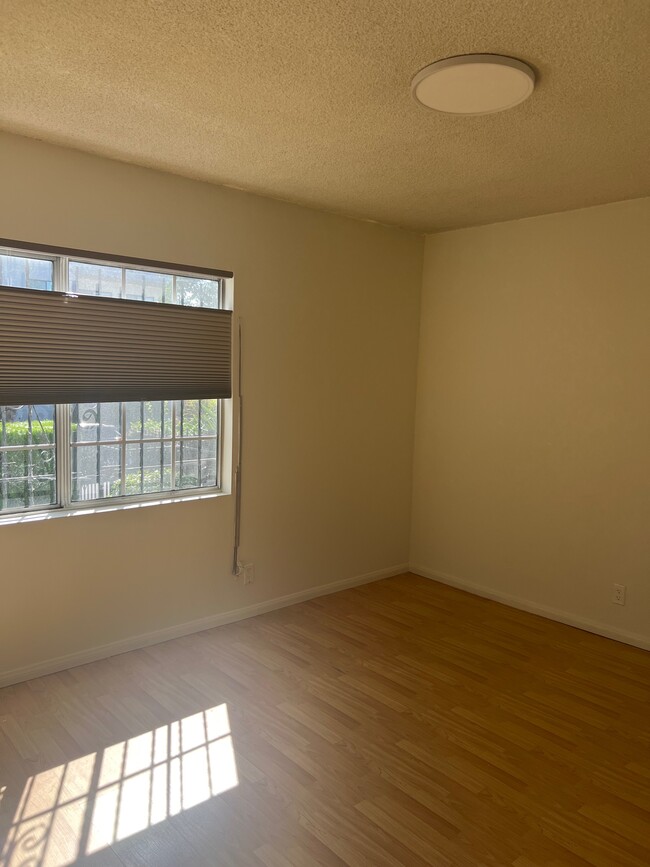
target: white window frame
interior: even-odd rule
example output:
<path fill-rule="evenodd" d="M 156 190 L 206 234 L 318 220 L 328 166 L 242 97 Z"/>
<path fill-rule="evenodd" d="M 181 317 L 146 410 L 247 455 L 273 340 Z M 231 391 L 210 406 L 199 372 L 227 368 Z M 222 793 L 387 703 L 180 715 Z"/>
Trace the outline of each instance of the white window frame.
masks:
<path fill-rule="evenodd" d="M 84 511 L 110 510 L 115 508 L 166 501 L 213 497 L 223 493 L 222 478 L 224 463 L 225 442 L 223 422 L 224 416 L 224 399 L 217 399 L 216 435 L 205 438 L 217 441 L 216 485 L 202 487 L 165 489 L 160 491 L 80 500 L 72 500 L 72 445 L 70 436 L 71 420 L 71 404 L 54 404 L 54 437 L 56 502 L 51 504 L 39 504 L 11 509 L 0 509 L 0 524 L 5 523 L 5 519 L 15 519 L 21 516 L 41 513 L 56 514 L 73 514 Z M 68 293 L 70 261 L 118 268 L 122 269 L 122 292 L 124 293 L 126 270 L 165 274 L 172 277 L 172 304 L 177 302 L 176 277 L 211 280 L 218 283 L 218 309 L 224 309 L 227 297 L 227 278 L 195 271 L 171 270 L 154 265 L 130 263 L 106 258 L 93 258 L 89 256 L 47 253 L 25 248 L 0 246 L 0 253 L 53 262 L 52 292 Z M 144 443 L 167 442 L 171 443 L 171 479 L 176 479 L 176 443 L 183 441 L 190 442 L 203 438 L 198 436 L 180 438 L 176 436 L 176 401 L 171 399 L 171 437 L 145 438 Z M 87 445 L 120 445 L 122 473 L 121 484 L 124 492 L 126 481 L 126 449 L 129 444 L 140 445 L 141 439 L 128 440 L 126 433 L 126 402 L 121 402 L 121 439 L 117 441 L 96 441 Z"/>

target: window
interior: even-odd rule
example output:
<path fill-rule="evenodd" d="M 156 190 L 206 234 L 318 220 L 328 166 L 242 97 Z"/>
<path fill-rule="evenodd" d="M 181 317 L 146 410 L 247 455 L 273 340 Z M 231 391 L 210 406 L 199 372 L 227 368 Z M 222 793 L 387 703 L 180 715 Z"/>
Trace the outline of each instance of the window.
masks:
<path fill-rule="evenodd" d="M 221 442 L 221 399 L 202 399 L 0 407 L 0 513 L 95 504 L 102 501 L 154 498 L 162 493 L 218 489 Z M 222 308 L 224 297 L 224 278 L 162 269 L 89 258 L 0 248 L 0 285 L 34 289 L 200 307 Z"/>
<path fill-rule="evenodd" d="M 18 406 L 14 407 L 0 407 L 0 511 L 19 509 L 38 506 L 45 507 L 55 505 L 57 500 L 54 406 Z"/>

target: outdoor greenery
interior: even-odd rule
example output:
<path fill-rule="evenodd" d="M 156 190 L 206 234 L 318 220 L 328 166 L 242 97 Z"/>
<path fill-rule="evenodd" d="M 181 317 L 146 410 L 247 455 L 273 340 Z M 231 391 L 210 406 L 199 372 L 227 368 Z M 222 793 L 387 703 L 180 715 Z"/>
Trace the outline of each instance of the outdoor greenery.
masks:
<path fill-rule="evenodd" d="M 26 445 L 30 444 L 28 421 L 13 421 L 5 424 L 4 431 L 0 426 L 0 447 L 5 446 L 13 446 Z M 32 429 L 31 444 L 45 444 L 54 442 L 54 420 L 44 420 L 42 421 L 32 421 Z"/>
<path fill-rule="evenodd" d="M 164 481 L 161 485 L 160 470 L 146 470 L 142 476 L 139 470 L 134 472 L 127 473 L 125 484 L 125 495 L 138 495 L 142 493 L 155 493 L 159 492 L 163 494 L 171 489 L 170 481 L 171 475 L 171 467 L 164 467 Z M 177 488 L 192 488 L 200 486 L 200 481 L 197 476 L 184 473 L 178 481 Z M 110 497 L 121 495 L 121 480 L 117 479 L 110 484 Z"/>
<path fill-rule="evenodd" d="M 177 435 L 181 436 L 181 418 L 182 420 L 182 436 L 189 437 L 203 435 L 216 435 L 217 425 L 218 400 L 187 400 L 182 402 L 182 412 L 178 408 L 176 416 Z M 162 436 L 162 427 L 159 409 L 156 413 L 153 402 L 144 402 L 144 416 L 143 437 L 158 438 Z M 130 422 L 129 429 L 129 435 L 136 437 L 140 436 L 140 419 Z M 165 412 L 165 436 L 169 438 L 171 430 L 171 413 L 167 406 Z M 199 431 L 199 404 L 201 404 L 200 425 Z"/>
<path fill-rule="evenodd" d="M 33 448 L 7 451 L 0 450 L 0 508 L 20 507 L 26 504 L 33 505 L 47 505 L 55 500 L 55 453 L 53 448 L 43 448 L 42 444 L 53 443 L 53 421 L 33 425 L 31 441 Z M 1 444 L 9 446 L 30 445 L 30 440 L 27 422 L 13 422 L 5 425 Z"/>
<path fill-rule="evenodd" d="M 55 449 L 42 447 L 54 444 L 55 430 L 54 420 L 48 419 L 32 419 L 31 430 L 28 421 L 6 421 L 0 428 L 0 509 L 49 503 L 55 500 Z M 132 444 L 142 439 L 171 438 L 171 402 L 143 402 L 141 415 L 139 404 L 130 404 L 127 416 L 127 441 Z M 188 400 L 176 406 L 176 436 L 190 437 L 203 436 L 216 436 L 218 428 L 218 400 Z M 172 488 L 171 467 L 164 467 L 162 480 L 159 468 L 146 467 L 143 475 L 138 468 L 128 467 L 125 483 L 127 495 L 163 491 Z M 196 475 L 197 465 L 191 460 L 188 466 L 179 465 L 180 478 L 177 478 L 175 487 L 184 488 L 200 487 L 201 481 Z M 110 481 L 109 496 L 120 496 L 122 483 L 119 478 Z M 80 477 L 74 479 L 76 487 L 99 480 Z M 74 441 L 78 423 L 73 421 L 71 433 Z M 24 447 L 19 450 L 3 450 L 3 447 Z M 160 420 L 163 411 L 165 420 L 164 428 Z"/>
<path fill-rule="evenodd" d="M 126 495 L 137 495 L 141 493 L 157 492 L 161 490 L 160 470 L 146 470 L 143 475 L 138 471 L 127 473 L 125 484 L 125 491 Z M 121 496 L 121 480 L 117 479 L 110 484 L 110 496 Z M 169 489 L 169 478 L 171 471 L 165 467 L 165 483 Z"/>

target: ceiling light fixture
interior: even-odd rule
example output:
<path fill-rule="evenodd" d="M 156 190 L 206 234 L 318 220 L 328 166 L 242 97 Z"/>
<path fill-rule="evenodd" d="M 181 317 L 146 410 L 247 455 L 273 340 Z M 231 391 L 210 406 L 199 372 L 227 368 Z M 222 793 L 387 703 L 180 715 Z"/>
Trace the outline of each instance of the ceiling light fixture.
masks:
<path fill-rule="evenodd" d="M 535 84 L 535 74 L 531 67 L 519 60 L 511 57 L 489 54 L 469 54 L 442 59 L 429 65 L 416 74 L 412 81 L 411 87 L 414 98 L 423 105 L 437 111 L 454 114 L 473 115 L 490 114 L 508 109 L 522 102 L 532 94 Z"/>

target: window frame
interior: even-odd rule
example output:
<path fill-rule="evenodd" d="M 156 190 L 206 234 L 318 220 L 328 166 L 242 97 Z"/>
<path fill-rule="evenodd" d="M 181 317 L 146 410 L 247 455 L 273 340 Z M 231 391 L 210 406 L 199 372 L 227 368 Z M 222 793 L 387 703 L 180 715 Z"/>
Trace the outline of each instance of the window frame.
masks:
<path fill-rule="evenodd" d="M 120 440 L 92 443 L 119 446 L 121 455 L 122 473 L 121 485 L 124 490 L 126 478 L 126 450 L 128 445 L 154 442 L 169 443 L 171 447 L 171 479 L 176 482 L 176 445 L 182 441 L 216 440 L 216 484 L 189 488 L 172 488 L 159 491 L 80 500 L 72 500 L 72 449 L 76 447 L 71 440 L 72 404 L 54 404 L 54 445 L 48 447 L 54 450 L 56 502 L 49 504 L 40 504 L 0 510 L 0 524 L 6 519 L 39 513 L 71 514 L 86 510 L 98 510 L 164 501 L 212 497 L 223 493 L 223 469 L 225 448 L 223 399 L 217 399 L 216 434 L 204 437 L 198 436 L 182 438 L 176 436 L 177 401 L 171 398 L 171 437 L 148 438 L 128 440 L 126 425 L 126 404 L 138 401 L 122 401 L 120 410 L 122 434 Z M 127 271 L 144 271 L 172 276 L 172 304 L 177 303 L 176 277 L 210 280 L 218 284 L 218 309 L 225 309 L 228 292 L 226 281 L 233 278 L 230 272 L 207 268 L 203 269 L 133 258 L 92 253 L 79 250 L 0 240 L 0 255 L 6 254 L 53 262 L 52 289 L 36 290 L 69 293 L 69 262 L 121 268 L 122 274 L 122 298 L 124 296 Z"/>

